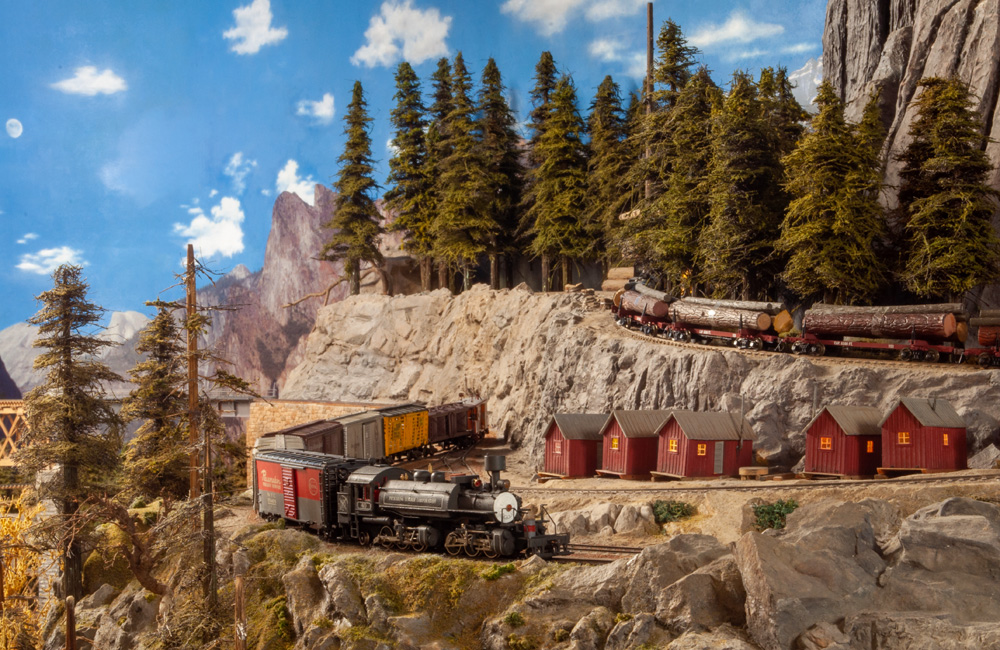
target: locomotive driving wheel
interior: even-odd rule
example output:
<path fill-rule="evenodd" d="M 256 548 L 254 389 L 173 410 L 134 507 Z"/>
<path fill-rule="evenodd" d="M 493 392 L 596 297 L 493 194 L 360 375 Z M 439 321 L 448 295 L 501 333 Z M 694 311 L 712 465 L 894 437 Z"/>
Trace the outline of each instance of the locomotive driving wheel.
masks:
<path fill-rule="evenodd" d="M 446 537 L 444 544 L 445 550 L 449 555 L 454 556 L 460 555 L 467 545 L 465 537 L 463 534 L 456 530 L 449 533 Z"/>
<path fill-rule="evenodd" d="M 397 547 L 394 531 L 388 526 L 383 526 L 379 534 L 377 539 L 381 546 L 387 550 L 390 550 Z"/>

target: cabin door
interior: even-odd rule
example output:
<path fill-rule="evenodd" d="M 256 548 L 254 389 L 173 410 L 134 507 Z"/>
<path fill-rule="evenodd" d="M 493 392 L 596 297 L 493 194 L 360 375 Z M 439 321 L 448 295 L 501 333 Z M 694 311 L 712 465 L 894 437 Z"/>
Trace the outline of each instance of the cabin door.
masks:
<path fill-rule="evenodd" d="M 723 473 L 724 469 L 724 459 L 725 441 L 718 441 L 715 443 L 714 466 L 714 474 L 718 475 Z"/>

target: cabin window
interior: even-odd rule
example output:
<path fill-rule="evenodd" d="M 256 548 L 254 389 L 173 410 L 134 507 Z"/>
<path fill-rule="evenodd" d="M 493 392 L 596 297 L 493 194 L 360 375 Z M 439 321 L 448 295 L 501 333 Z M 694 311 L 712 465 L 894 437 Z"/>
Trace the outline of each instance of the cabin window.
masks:
<path fill-rule="evenodd" d="M 910 432 L 898 432 L 898 445 L 910 445 Z"/>
<path fill-rule="evenodd" d="M 832 437 L 820 437 L 820 450 L 832 450 Z"/>
<path fill-rule="evenodd" d="M 557 438 L 553 440 L 553 444 L 552 449 L 554 454 L 561 454 L 561 440 Z"/>
<path fill-rule="evenodd" d="M 866 447 L 867 453 L 873 453 L 874 451 L 874 441 L 870 440 L 869 440 Z"/>
<path fill-rule="evenodd" d="M 616 436 L 611 438 L 611 449 L 614 450 L 618 450 L 619 448 L 619 438 Z"/>
<path fill-rule="evenodd" d="M 697 455 L 700 456 L 706 456 L 707 454 L 707 444 L 698 444 L 697 447 Z"/>
<path fill-rule="evenodd" d="M 944 432 L 943 437 L 943 446 L 949 446 L 949 434 Z"/>
<path fill-rule="evenodd" d="M 669 452 L 676 453 L 678 452 L 678 441 L 673 439 L 669 441 Z"/>

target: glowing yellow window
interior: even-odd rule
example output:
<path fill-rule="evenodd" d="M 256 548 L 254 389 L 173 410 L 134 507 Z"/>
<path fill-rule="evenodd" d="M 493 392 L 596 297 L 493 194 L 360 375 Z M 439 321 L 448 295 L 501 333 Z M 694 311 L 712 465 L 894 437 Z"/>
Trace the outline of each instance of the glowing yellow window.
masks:
<path fill-rule="evenodd" d="M 869 440 L 868 442 L 867 440 L 867 453 L 873 453 L 874 451 L 874 441 Z"/>
<path fill-rule="evenodd" d="M 698 444 L 697 447 L 697 455 L 699 456 L 703 456 L 707 455 L 707 444 Z"/>
<path fill-rule="evenodd" d="M 561 439 L 554 439 L 552 448 L 553 450 L 553 454 L 561 454 Z"/>
<path fill-rule="evenodd" d="M 832 437 L 820 437 L 820 450 L 832 450 Z"/>
<path fill-rule="evenodd" d="M 669 451 L 673 453 L 677 453 L 678 451 L 678 441 L 676 440 L 670 440 L 669 443 Z"/>
<path fill-rule="evenodd" d="M 949 446 L 949 434 L 945 433 L 943 435 L 943 446 Z"/>
<path fill-rule="evenodd" d="M 910 444 L 910 432 L 898 432 L 898 444 L 902 445 L 906 445 Z"/>
<path fill-rule="evenodd" d="M 618 450 L 619 448 L 619 438 L 617 437 L 612 437 L 611 442 L 611 449 L 614 450 Z"/>

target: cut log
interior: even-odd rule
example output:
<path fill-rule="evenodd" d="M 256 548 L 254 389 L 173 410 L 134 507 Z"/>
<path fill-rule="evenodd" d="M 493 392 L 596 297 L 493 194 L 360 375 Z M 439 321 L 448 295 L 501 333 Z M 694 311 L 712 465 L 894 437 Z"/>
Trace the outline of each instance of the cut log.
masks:
<path fill-rule="evenodd" d="M 705 298 L 691 297 L 687 297 L 683 300 L 692 304 L 697 304 L 732 309 L 763 312 L 772 316 L 777 314 L 786 309 L 785 304 L 774 302 L 741 301 L 737 300 L 720 300 Z"/>
<path fill-rule="evenodd" d="M 810 334 L 821 337 L 826 336 L 841 337 L 845 336 L 899 339 L 908 339 L 912 336 L 922 340 L 948 340 L 956 334 L 956 321 L 953 313 L 932 313 L 892 314 L 879 311 L 832 312 L 811 310 L 806 310 L 803 322 L 804 330 Z"/>
<path fill-rule="evenodd" d="M 659 319 L 664 319 L 668 318 L 670 311 L 670 305 L 635 291 L 625 291 L 621 298 L 621 307 L 631 312 L 638 314 L 642 314 Z"/>
<path fill-rule="evenodd" d="M 607 291 L 612 292 L 624 289 L 628 280 L 610 279 L 604 281 L 601 286 L 601 291 Z"/>
<path fill-rule="evenodd" d="M 891 314 L 950 313 L 954 314 L 963 312 L 963 306 L 959 303 L 952 303 L 925 305 L 862 306 L 840 305 L 830 305 L 819 303 L 812 306 L 809 311 L 820 313 L 852 313 L 875 314 Z"/>
<path fill-rule="evenodd" d="M 955 319 L 959 322 L 956 323 L 956 333 L 954 339 L 963 344 L 968 340 L 969 326 L 968 322 L 958 321 L 958 314 Z"/>
<path fill-rule="evenodd" d="M 771 316 L 761 311 L 749 310 L 744 310 L 694 303 L 685 298 L 670 304 L 670 316 L 675 322 L 727 331 L 737 331 L 741 325 L 745 328 L 758 331 L 765 331 L 771 326 Z"/>
<path fill-rule="evenodd" d="M 1000 318 L 1000 309 L 986 309 L 980 311 L 980 317 L 987 318 Z"/>
<path fill-rule="evenodd" d="M 622 297 L 625 292 L 625 288 L 623 288 L 616 291 L 612 299 L 612 302 L 615 308 L 618 308 L 620 306 Z"/>
<path fill-rule="evenodd" d="M 634 290 L 654 299 L 667 303 L 673 302 L 678 299 L 666 293 L 658 290 L 653 289 L 645 285 L 640 282 L 635 285 Z"/>
<path fill-rule="evenodd" d="M 984 326 L 979 328 L 978 335 L 978 342 L 980 346 L 991 348 L 993 347 L 1000 346 L 1000 326 Z"/>
<path fill-rule="evenodd" d="M 969 319 L 969 326 L 980 327 L 986 326 L 990 327 L 995 326 L 1000 326 L 1000 316 L 996 317 L 981 316 Z"/>
<path fill-rule="evenodd" d="M 786 310 L 783 310 L 772 317 L 772 326 L 776 333 L 781 334 L 791 331 L 794 327 L 794 320 L 790 313 Z"/>
<path fill-rule="evenodd" d="M 608 270 L 607 280 L 627 280 L 634 277 L 634 267 L 615 267 Z"/>

